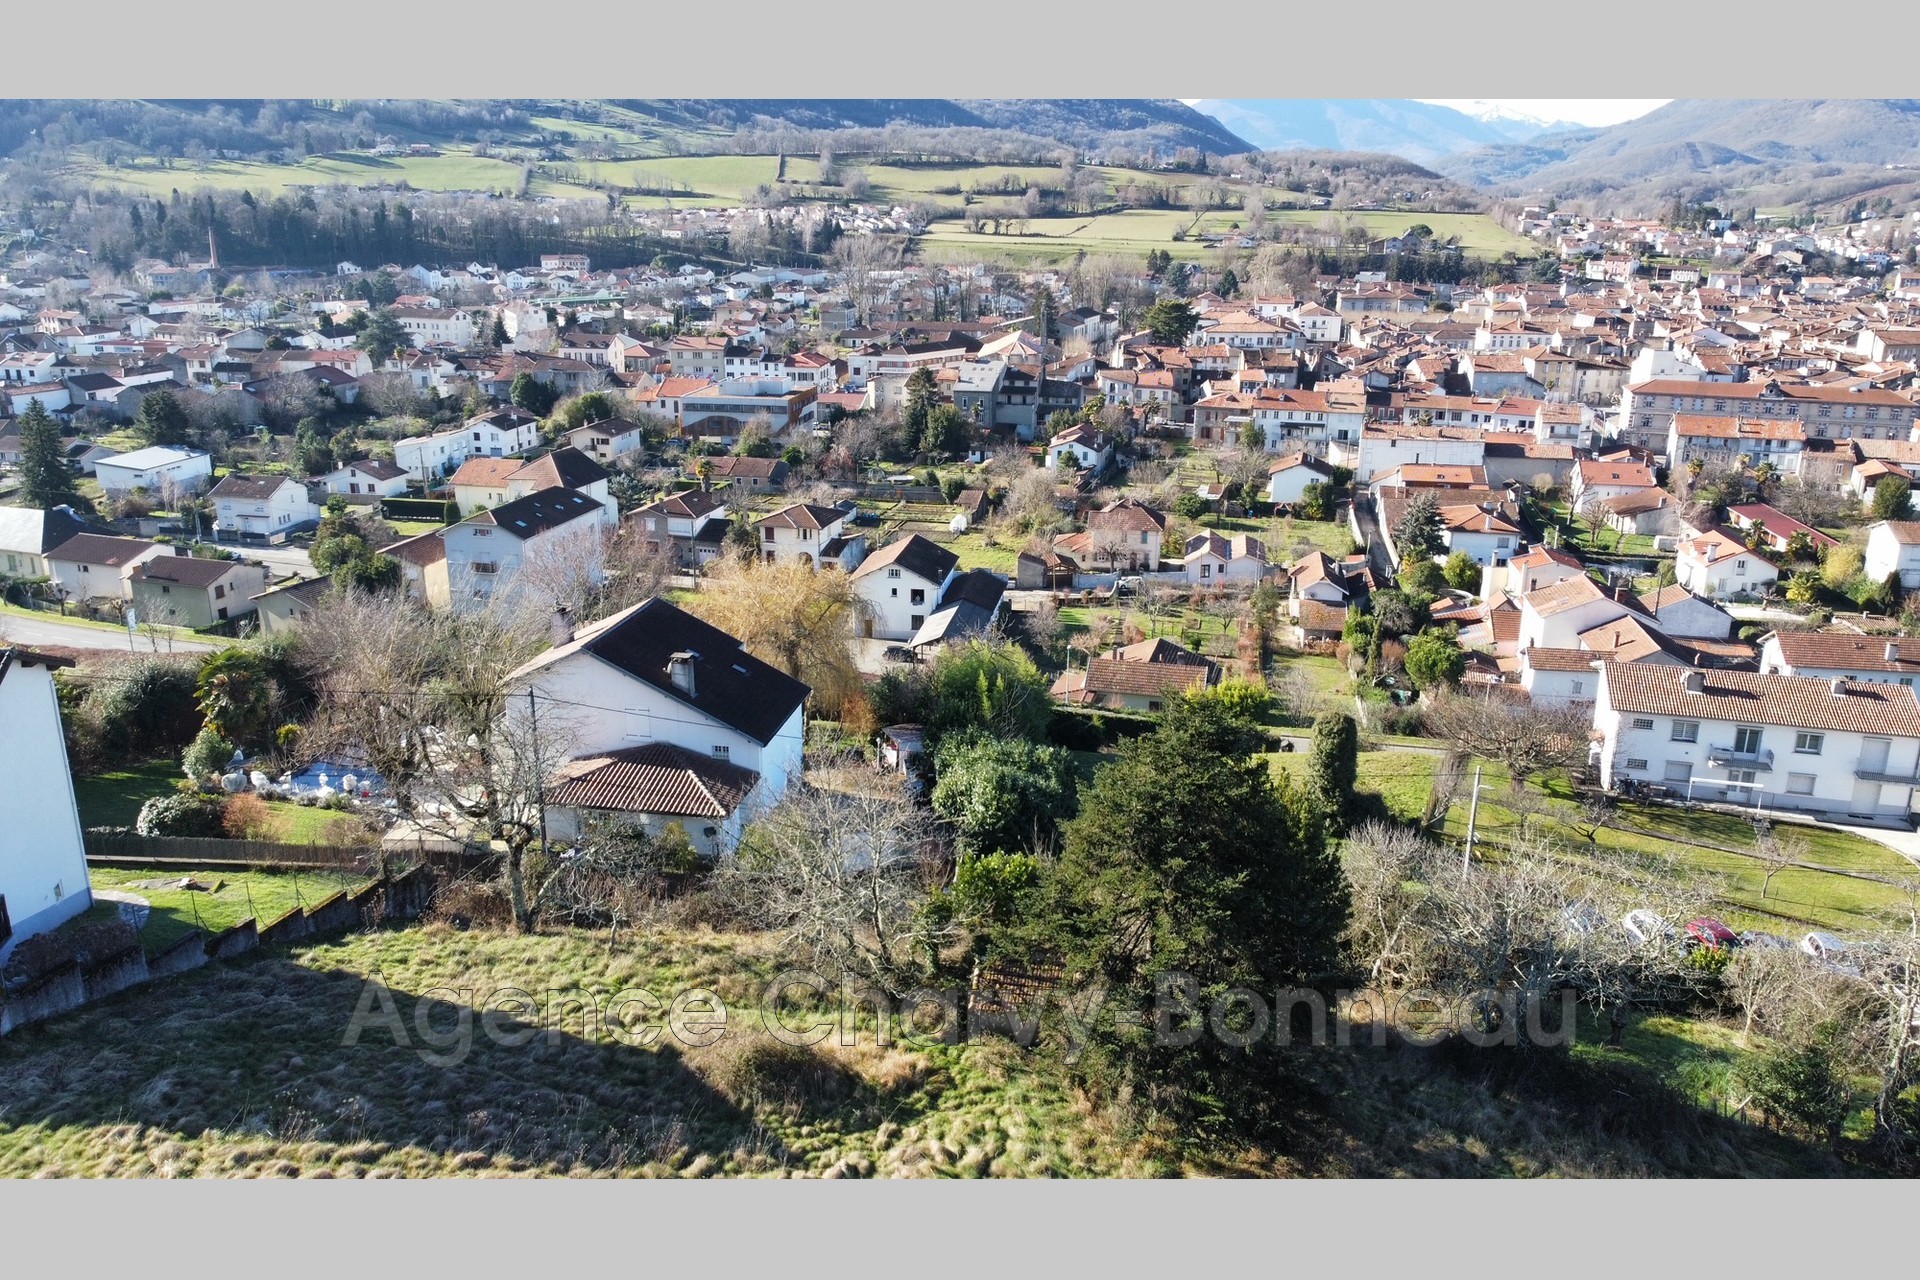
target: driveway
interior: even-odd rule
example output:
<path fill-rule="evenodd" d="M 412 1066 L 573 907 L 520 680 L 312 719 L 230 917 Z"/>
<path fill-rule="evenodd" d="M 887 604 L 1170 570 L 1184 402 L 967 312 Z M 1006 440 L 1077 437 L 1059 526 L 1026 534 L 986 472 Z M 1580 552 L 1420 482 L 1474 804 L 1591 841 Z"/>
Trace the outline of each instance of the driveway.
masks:
<path fill-rule="evenodd" d="M 225 645 L 217 645 L 200 640 L 176 639 L 142 633 L 131 636 L 125 630 L 81 625 L 54 618 L 30 618 L 8 613 L 0 615 L 0 641 L 28 646 L 61 646 L 78 649 L 93 649 L 165 654 L 191 652 L 211 652 Z"/>
<path fill-rule="evenodd" d="M 1893 828 L 1865 825 L 1856 825 L 1825 821 L 1821 821 L 1816 824 L 1830 829 L 1846 832 L 1866 840 L 1881 844 L 1895 851 L 1916 864 L 1920 864 L 1920 833 L 1908 828 Z"/>

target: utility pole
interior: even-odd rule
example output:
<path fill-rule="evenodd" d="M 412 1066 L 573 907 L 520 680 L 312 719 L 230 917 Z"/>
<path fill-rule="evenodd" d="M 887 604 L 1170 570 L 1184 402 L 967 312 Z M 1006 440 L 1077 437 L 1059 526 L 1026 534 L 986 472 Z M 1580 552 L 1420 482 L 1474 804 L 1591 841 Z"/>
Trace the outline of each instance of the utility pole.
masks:
<path fill-rule="evenodd" d="M 535 690 L 530 687 L 527 692 L 529 704 L 530 732 L 532 739 L 532 755 L 535 774 L 536 804 L 538 815 L 540 850 L 544 855 L 547 844 L 547 827 L 544 797 L 543 775 L 540 762 L 537 723 L 537 704 Z"/>
<path fill-rule="evenodd" d="M 1461 877 L 1463 885 L 1468 877 L 1476 827 L 1478 798 L 1481 788 L 1481 779 L 1483 767 L 1477 765 L 1475 771 L 1473 789 L 1470 799 L 1469 824 L 1463 855 Z"/>

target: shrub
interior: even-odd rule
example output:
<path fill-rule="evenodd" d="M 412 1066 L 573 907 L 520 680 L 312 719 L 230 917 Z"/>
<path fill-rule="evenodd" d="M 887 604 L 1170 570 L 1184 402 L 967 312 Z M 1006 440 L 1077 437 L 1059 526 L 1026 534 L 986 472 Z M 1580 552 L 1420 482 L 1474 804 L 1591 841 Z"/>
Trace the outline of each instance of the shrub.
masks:
<path fill-rule="evenodd" d="M 197 708 L 196 665 L 168 659 L 136 658 L 115 664 L 88 688 L 82 703 L 85 714 L 97 724 L 100 753 L 109 760 L 144 759 L 179 751 L 189 743 L 200 720 Z"/>
<path fill-rule="evenodd" d="M 143 804 L 135 823 L 135 832 L 140 835 L 162 837 L 219 837 L 224 835 L 224 813 L 227 801 L 219 797 L 176 794 L 151 798 Z"/>
<path fill-rule="evenodd" d="M 718 1091 L 742 1107 L 764 1104 L 795 1107 L 804 1110 L 840 1102 L 855 1090 L 859 1078 L 842 1063 L 815 1047 L 783 1043 L 767 1035 L 725 1036 L 701 1062 L 703 1072 Z"/>
<path fill-rule="evenodd" d="M 500 884 L 463 879 L 439 887 L 426 918 L 431 922 L 449 924 L 462 929 L 474 926 L 503 929 L 511 925 L 513 918 L 511 906 L 504 888 Z"/>
<path fill-rule="evenodd" d="M 242 794 L 231 797 L 226 803 L 222 820 L 225 833 L 232 839 L 270 840 L 277 834 L 278 820 L 265 801 L 255 794 Z"/>
<path fill-rule="evenodd" d="M 236 751 L 235 745 L 211 728 L 204 728 L 195 738 L 182 757 L 183 768 L 188 778 L 198 780 L 224 771 Z"/>

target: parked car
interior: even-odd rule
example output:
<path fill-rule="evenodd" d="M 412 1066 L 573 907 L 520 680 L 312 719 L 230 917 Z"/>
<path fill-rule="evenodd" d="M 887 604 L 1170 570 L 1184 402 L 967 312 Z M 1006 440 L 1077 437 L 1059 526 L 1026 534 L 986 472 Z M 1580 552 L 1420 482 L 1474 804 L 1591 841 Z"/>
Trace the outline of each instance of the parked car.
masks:
<path fill-rule="evenodd" d="M 1673 930 L 1662 917 L 1648 909 L 1635 909 L 1622 918 L 1621 925 L 1631 939 L 1639 946 L 1657 940 L 1665 940 L 1673 938 Z"/>
<path fill-rule="evenodd" d="M 1862 959 L 1860 949 L 1829 933 L 1815 931 L 1803 936 L 1799 948 L 1830 971 L 1852 977 L 1858 977 L 1862 974 L 1857 960 Z"/>
<path fill-rule="evenodd" d="M 1758 949 L 1777 950 L 1794 950 L 1794 944 L 1787 939 L 1775 934 L 1748 930 L 1740 932 L 1739 939 L 1741 946 Z"/>
<path fill-rule="evenodd" d="M 1741 940 L 1727 925 L 1716 919 L 1708 917 L 1697 917 L 1686 924 L 1686 936 L 1690 944 L 1711 949 L 1739 946 Z"/>
<path fill-rule="evenodd" d="M 916 654 L 910 647 L 899 645 L 889 645 L 883 651 L 882 656 L 885 661 L 903 663 L 912 663 L 916 661 Z"/>

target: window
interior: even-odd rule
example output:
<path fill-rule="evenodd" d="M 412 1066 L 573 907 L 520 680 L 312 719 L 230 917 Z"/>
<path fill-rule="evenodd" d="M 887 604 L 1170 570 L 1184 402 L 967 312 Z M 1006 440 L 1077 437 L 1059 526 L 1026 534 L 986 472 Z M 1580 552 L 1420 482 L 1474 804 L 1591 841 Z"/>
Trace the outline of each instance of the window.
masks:
<path fill-rule="evenodd" d="M 912 589 L 909 594 L 910 604 L 915 605 L 923 605 L 925 601 L 925 589 Z"/>
<path fill-rule="evenodd" d="M 917 631 L 924 624 L 924 615 L 918 614 L 913 614 L 910 619 L 910 626 Z"/>
<path fill-rule="evenodd" d="M 476 561 L 471 564 L 472 572 L 489 575 L 497 573 L 497 562 L 483 561 Z"/>
<path fill-rule="evenodd" d="M 1815 775 L 1803 773 L 1792 773 L 1788 775 L 1786 790 L 1788 794 L 1799 795 L 1810 795 L 1814 792 L 1815 780 Z"/>
<path fill-rule="evenodd" d="M 215 599 L 221 599 L 225 598 L 226 592 L 225 586 L 221 584 L 215 584 L 213 595 Z"/>
<path fill-rule="evenodd" d="M 1666 761 L 1664 769 L 1663 780 L 1670 784 L 1686 785 L 1691 782 L 1692 768 L 1691 762 L 1684 761 Z"/>
<path fill-rule="evenodd" d="M 1734 769 L 1728 771 L 1729 782 L 1733 784 L 1750 786 L 1755 784 L 1757 774 L 1755 770 L 1749 769 Z"/>
<path fill-rule="evenodd" d="M 1762 728 L 1755 726 L 1738 726 L 1735 733 L 1734 746 L 1735 753 L 1746 755 L 1756 754 L 1761 750 Z"/>
<path fill-rule="evenodd" d="M 1822 751 L 1824 739 L 1824 735 L 1820 733 L 1800 732 L 1796 734 L 1794 750 L 1797 754 L 1819 755 Z"/>
<path fill-rule="evenodd" d="M 715 759 L 726 760 L 730 759 L 730 746 L 721 744 L 715 744 L 712 748 L 712 755 Z"/>
<path fill-rule="evenodd" d="M 1584 680 L 1572 680 L 1570 687 L 1570 692 L 1574 695 L 1581 695 L 1584 691 Z"/>
<path fill-rule="evenodd" d="M 901 570 L 898 568 L 889 568 L 886 575 L 891 579 L 898 579 L 901 575 Z"/>
<path fill-rule="evenodd" d="M 1675 720 L 1672 725 L 1671 740 L 1678 742 L 1693 743 L 1698 741 L 1700 723 L 1696 720 Z"/>
<path fill-rule="evenodd" d="M 1632 720 L 1632 728 L 1636 730 L 1649 730 L 1654 727 L 1654 723 L 1651 718 L 1639 717 Z"/>
<path fill-rule="evenodd" d="M 763 526 L 763 540 L 769 542 L 775 541 L 775 532 L 773 526 Z"/>
<path fill-rule="evenodd" d="M 1624 763 L 1624 767 L 1629 771 L 1645 771 L 1649 765 L 1645 759 L 1633 758 L 1627 758 Z"/>
<path fill-rule="evenodd" d="M 1748 568 L 1748 563 L 1743 557 L 1736 559 L 1734 570 L 1736 576 L 1745 576 Z"/>

